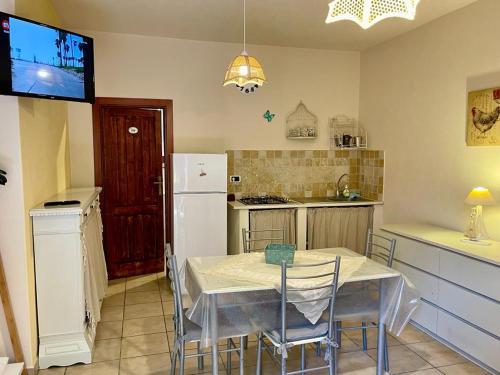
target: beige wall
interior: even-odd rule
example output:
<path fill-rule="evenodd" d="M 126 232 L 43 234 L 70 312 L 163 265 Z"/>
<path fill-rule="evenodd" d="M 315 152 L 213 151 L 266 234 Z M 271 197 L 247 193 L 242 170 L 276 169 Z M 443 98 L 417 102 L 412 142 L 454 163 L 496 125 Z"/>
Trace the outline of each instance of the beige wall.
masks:
<path fill-rule="evenodd" d="M 328 149 L 327 119 L 339 113 L 357 117 L 359 92 L 359 53 L 258 46 L 249 46 L 248 50 L 260 59 L 270 82 L 253 95 L 240 94 L 234 87 L 222 87 L 222 82 L 228 62 L 243 48 L 238 44 L 214 43 L 107 33 L 81 31 L 95 37 L 96 96 L 106 96 L 174 99 L 174 144 L 176 152 L 223 152 L 227 149 Z M 73 103 L 69 106 L 72 177 L 72 184 L 76 186 L 93 185 L 93 163 L 91 105 Z M 294 110 L 300 99 L 320 118 L 320 138 L 315 141 L 288 141 L 285 137 L 285 116 Z M 277 114 L 273 122 L 268 125 L 262 116 L 267 109 Z"/>
<path fill-rule="evenodd" d="M 500 86 L 500 44 L 498 40 L 498 16 L 500 12 L 500 0 L 481 0 L 476 3 L 393 40 L 362 53 L 361 64 L 361 85 L 360 116 L 362 124 L 368 128 L 371 143 L 370 147 L 386 150 L 386 169 L 384 219 L 386 223 L 405 222 L 429 222 L 459 230 L 463 230 L 469 210 L 463 202 L 466 195 L 473 186 L 483 185 L 489 187 L 500 202 L 500 147 L 465 147 L 466 100 L 467 86 Z M 492 237 L 500 241 L 500 208 L 496 206 L 485 210 L 487 226 Z"/>
<path fill-rule="evenodd" d="M 26 98 L 19 98 L 19 117 L 22 169 L 23 175 L 24 211 L 27 259 L 28 293 L 30 319 L 32 362 L 34 361 L 37 350 L 37 340 L 34 271 L 34 264 L 32 246 L 32 230 L 29 209 L 69 186 L 70 178 L 70 168 L 68 133 L 67 129 L 68 107 L 65 102 Z M 60 21 L 50 0 L 16 0 L 15 9 L 17 15 L 60 27 Z"/>

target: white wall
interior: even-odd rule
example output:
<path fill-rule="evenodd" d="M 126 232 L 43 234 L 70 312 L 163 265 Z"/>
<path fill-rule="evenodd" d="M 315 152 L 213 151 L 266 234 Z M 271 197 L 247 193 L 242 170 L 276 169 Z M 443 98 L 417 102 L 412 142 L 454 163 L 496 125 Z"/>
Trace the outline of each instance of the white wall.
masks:
<path fill-rule="evenodd" d="M 359 96 L 359 53 L 258 46 L 248 46 L 249 52 L 260 58 L 269 82 L 254 95 L 243 95 L 233 87 L 221 87 L 227 66 L 232 58 L 241 52 L 241 45 L 235 44 L 191 41 L 165 38 L 81 31 L 95 37 L 96 96 L 174 99 L 174 146 L 176 152 L 222 152 L 227 149 L 328 149 L 327 119 L 336 114 L 357 116 Z M 72 186 L 93 185 L 92 132 L 91 106 L 87 104 L 71 104 L 69 112 L 72 178 Z M 321 137 L 316 141 L 288 141 L 285 137 L 285 118 L 295 107 L 301 99 L 319 117 Z M 270 125 L 261 117 L 267 109 L 278 115 Z"/>
<path fill-rule="evenodd" d="M 369 130 L 371 147 L 386 150 L 385 194 L 384 219 L 386 223 L 405 222 L 429 222 L 459 230 L 463 230 L 469 209 L 462 201 L 473 186 L 488 186 L 500 203 L 500 147 L 466 147 L 465 140 L 467 86 L 471 88 L 500 86 L 500 48 L 498 26 L 498 19 L 500 12 L 500 0 L 481 0 L 472 5 L 444 17 L 400 37 L 362 53 L 361 60 L 361 83 L 360 120 Z M 487 227 L 492 237 L 500 241 L 500 207 L 485 208 Z"/>
<path fill-rule="evenodd" d="M 20 139 L 19 106 L 17 98 L 13 97 L 0 96 L 0 112 L 1 116 L 0 133 L 0 169 L 7 171 L 8 183 L 4 186 L 0 186 L 0 207 L 2 214 L 0 218 L 0 250 L 16 322 L 27 366 L 32 367 L 31 335 L 30 320 L 30 306 L 27 267 L 28 262 L 26 249 L 22 167 Z M 0 303 L 0 356 L 8 356 L 13 359 L 12 350 L 3 310 Z M 0 11 L 14 13 L 14 0 L 0 0 Z"/>

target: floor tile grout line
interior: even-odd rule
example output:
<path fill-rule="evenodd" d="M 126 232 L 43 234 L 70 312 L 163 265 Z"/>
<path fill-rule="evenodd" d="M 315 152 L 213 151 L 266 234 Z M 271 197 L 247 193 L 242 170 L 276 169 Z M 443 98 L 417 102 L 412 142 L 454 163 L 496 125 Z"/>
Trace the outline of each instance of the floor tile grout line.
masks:
<path fill-rule="evenodd" d="M 407 347 L 406 348 L 411 351 L 427 363 L 433 368 L 436 368 L 436 366 L 435 366 L 427 360 L 421 355 L 409 346 L 410 345 L 415 345 L 413 344 L 409 344 L 405 346 Z M 442 371 L 437 370 L 440 372 Z M 454 353 L 456 353 L 455 351 Z"/>

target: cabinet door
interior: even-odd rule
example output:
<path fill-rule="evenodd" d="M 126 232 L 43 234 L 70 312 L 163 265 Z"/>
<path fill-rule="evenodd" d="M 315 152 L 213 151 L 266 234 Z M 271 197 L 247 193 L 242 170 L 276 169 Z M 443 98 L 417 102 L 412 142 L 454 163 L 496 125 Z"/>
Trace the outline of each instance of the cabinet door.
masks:
<path fill-rule="evenodd" d="M 72 234 L 42 235 L 34 237 L 37 296 L 38 328 L 40 337 L 72 333 L 79 333 L 84 331 L 85 311 L 85 303 L 83 279 L 83 258 L 79 233 Z"/>
<path fill-rule="evenodd" d="M 437 308 L 429 304 L 422 300 L 421 303 L 412 318 L 412 320 L 427 329 L 433 333 L 437 333 L 437 316 L 438 312 Z"/>
<path fill-rule="evenodd" d="M 444 279 L 451 281 L 459 285 L 494 299 L 500 302 L 500 267 L 489 264 L 447 251 L 441 251 L 440 256 L 440 276 Z"/>
<path fill-rule="evenodd" d="M 393 262 L 393 268 L 401 272 L 406 275 L 409 279 L 415 286 L 421 294 L 421 297 L 426 299 L 432 302 L 437 304 L 438 300 L 438 286 L 439 282 L 437 277 L 430 275 L 415 268 L 401 263 L 398 261 Z"/>
<path fill-rule="evenodd" d="M 397 240 L 396 244 L 395 259 L 412 265 L 435 275 L 439 275 L 439 254 L 441 250 L 437 248 L 427 244 L 389 233 L 389 236 Z"/>
<path fill-rule="evenodd" d="M 449 315 L 442 311 L 439 311 L 438 318 L 438 329 L 437 334 L 444 339 L 465 352 L 476 358 L 482 362 L 500 372 L 500 340 L 494 338 Z"/>
<path fill-rule="evenodd" d="M 444 309 L 451 312 L 472 323 L 500 337 L 500 304 L 463 289 L 440 279 L 439 284 L 439 301 L 438 305 Z"/>

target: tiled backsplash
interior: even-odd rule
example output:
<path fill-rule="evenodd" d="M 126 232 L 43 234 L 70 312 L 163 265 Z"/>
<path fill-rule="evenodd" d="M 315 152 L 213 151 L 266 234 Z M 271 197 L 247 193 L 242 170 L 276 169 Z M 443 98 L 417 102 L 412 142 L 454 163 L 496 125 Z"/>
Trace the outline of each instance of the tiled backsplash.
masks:
<path fill-rule="evenodd" d="M 345 173 L 349 174 L 349 188 L 360 190 L 362 196 L 370 199 L 383 200 L 383 186 L 384 152 L 372 150 L 262 150 L 228 150 L 228 175 L 241 175 L 241 182 L 236 184 L 228 182 L 228 192 L 237 194 L 237 198 L 247 195 L 274 194 L 287 196 L 291 198 L 305 197 L 307 191 L 312 197 L 322 197 L 336 194 L 336 183 L 339 177 Z"/>

